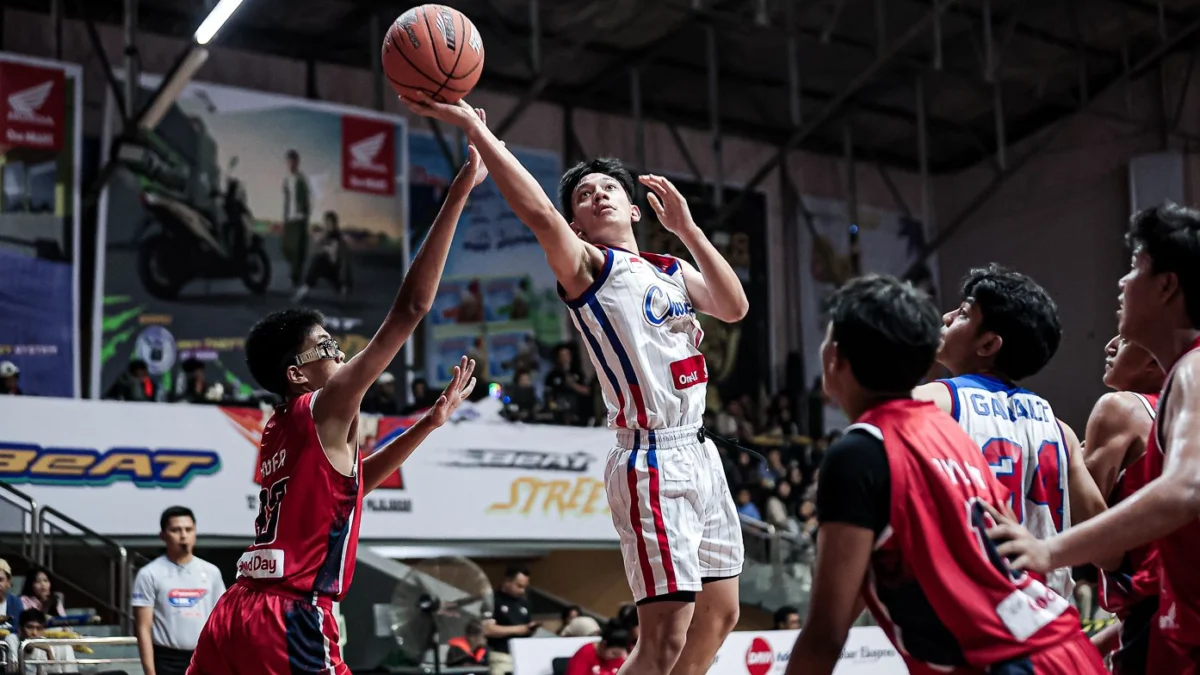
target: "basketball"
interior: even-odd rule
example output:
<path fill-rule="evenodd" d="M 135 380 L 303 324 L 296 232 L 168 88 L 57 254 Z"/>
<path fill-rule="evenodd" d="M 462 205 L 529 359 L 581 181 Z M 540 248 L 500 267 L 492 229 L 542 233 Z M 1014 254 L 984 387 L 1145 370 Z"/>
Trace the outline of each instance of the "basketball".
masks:
<path fill-rule="evenodd" d="M 473 24 L 462 12 L 443 5 L 425 4 L 411 9 L 400 15 L 387 31 L 382 48 L 382 62 L 384 73 L 395 90 L 402 96 L 411 95 L 419 90 L 438 100 L 449 103 L 457 102 L 470 92 L 479 80 L 484 64 L 484 49 L 480 34 Z"/>

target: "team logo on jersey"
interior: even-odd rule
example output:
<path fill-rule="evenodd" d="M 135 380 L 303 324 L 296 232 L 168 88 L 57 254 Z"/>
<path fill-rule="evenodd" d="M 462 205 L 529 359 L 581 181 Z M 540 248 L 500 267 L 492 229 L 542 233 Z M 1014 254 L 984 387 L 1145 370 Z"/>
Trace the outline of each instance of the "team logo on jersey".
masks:
<path fill-rule="evenodd" d="M 685 298 L 673 297 L 661 286 L 657 284 L 650 284 L 645 293 L 643 303 L 643 313 L 646 321 L 650 326 L 658 327 L 675 320 L 686 318 L 690 319 L 694 313 L 692 305 Z"/>
<path fill-rule="evenodd" d="M 122 447 L 103 450 L 88 448 L 60 448 L 0 441 L 0 481 L 18 484 L 103 486 L 118 482 L 129 482 L 140 488 L 183 488 L 195 477 L 217 473 L 221 467 L 220 455 L 211 451 Z"/>
<path fill-rule="evenodd" d="M 171 589 L 168 593 L 168 601 L 171 607 L 180 608 L 190 608 L 194 606 L 207 595 L 207 590 L 203 589 Z"/>

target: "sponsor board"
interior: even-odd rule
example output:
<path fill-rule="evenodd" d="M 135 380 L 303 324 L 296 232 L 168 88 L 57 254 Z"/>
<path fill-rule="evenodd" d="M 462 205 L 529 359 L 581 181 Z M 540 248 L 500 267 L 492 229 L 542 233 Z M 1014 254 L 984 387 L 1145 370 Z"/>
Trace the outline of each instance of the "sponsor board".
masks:
<path fill-rule="evenodd" d="M 282 456 L 259 457 L 259 442 L 271 409 L 15 397 L 0 398 L 0 480 L 14 485 L 41 504 L 50 505 L 102 533 L 113 535 L 157 535 L 160 510 L 177 503 L 192 507 L 206 535 L 253 537 L 261 487 L 282 463 Z M 500 402 L 490 398 L 461 408 L 452 422 L 433 432 L 394 475 L 365 497 L 361 532 L 364 539 L 457 540 L 499 540 L 617 542 L 603 487 L 604 458 L 613 442 L 612 433 L 603 429 L 512 424 L 499 418 Z M 370 454 L 396 442 L 418 417 L 362 416 L 359 426 L 361 452 Z M 255 560 L 257 574 L 271 574 L 269 561 Z"/>
<path fill-rule="evenodd" d="M 800 631 L 740 631 L 731 633 L 719 649 L 707 675 L 783 675 L 794 643 Z M 901 657 L 880 627 L 852 627 L 833 675 L 906 675 L 908 671 Z M 514 639 L 510 644 L 514 665 L 514 675 L 553 675 L 552 661 L 557 658 L 568 658 L 584 645 L 594 641 L 595 637 L 565 638 Z"/>

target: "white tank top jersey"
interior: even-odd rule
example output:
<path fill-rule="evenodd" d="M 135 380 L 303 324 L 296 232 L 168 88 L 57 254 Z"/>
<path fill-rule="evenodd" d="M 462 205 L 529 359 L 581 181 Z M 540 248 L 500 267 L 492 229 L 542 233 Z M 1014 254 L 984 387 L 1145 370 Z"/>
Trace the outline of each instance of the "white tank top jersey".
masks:
<path fill-rule="evenodd" d="M 655 430 L 701 423 L 705 407 L 708 376 L 705 360 L 699 349 L 703 334 L 687 291 L 679 261 L 670 256 L 646 253 L 635 254 L 618 248 L 600 248 L 606 258 L 592 285 L 576 299 L 564 299 L 580 332 L 601 383 L 609 428 Z"/>
<path fill-rule="evenodd" d="M 996 378 L 984 375 L 966 375 L 939 381 L 949 388 L 953 405 L 951 414 L 968 434 L 981 448 L 995 476 L 1012 494 L 1011 508 L 1025 527 L 1038 539 L 1046 539 L 1070 527 L 1070 507 L 1068 491 L 1068 448 L 1060 425 L 1049 402 L 1027 389 L 1011 386 Z M 1062 596 L 1069 598 L 1074 586 L 1069 568 L 1055 570 L 1048 575 L 1047 585 Z"/>

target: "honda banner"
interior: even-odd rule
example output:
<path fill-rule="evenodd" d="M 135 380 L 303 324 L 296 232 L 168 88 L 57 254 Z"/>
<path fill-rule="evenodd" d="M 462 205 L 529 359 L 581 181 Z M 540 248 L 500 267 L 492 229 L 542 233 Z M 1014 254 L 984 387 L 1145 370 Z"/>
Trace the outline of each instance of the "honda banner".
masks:
<path fill-rule="evenodd" d="M 721 646 L 707 675 L 783 675 L 799 631 L 737 631 L 730 634 Z M 907 675 L 908 671 L 901 657 L 880 627 L 852 627 L 833 675 Z M 514 675 L 553 675 L 552 661 L 557 658 L 569 658 L 581 647 L 598 639 L 594 637 L 555 638 L 512 639 L 509 644 L 514 663 Z"/>
<path fill-rule="evenodd" d="M 0 395 L 19 390 L 29 395 L 72 397 L 80 395 L 78 274 L 81 264 L 79 238 L 82 69 L 77 65 L 0 53 L 0 280 Z"/>
<path fill-rule="evenodd" d="M 327 316 L 326 325 L 349 356 L 363 347 L 389 311 L 408 265 L 407 127 L 404 118 L 361 109 L 223 86 L 191 82 L 168 109 L 159 125 L 115 149 L 115 102 L 109 101 L 103 156 L 119 156 L 119 168 L 102 198 L 92 388 L 93 397 L 167 401 L 187 400 L 238 401 L 253 398 L 257 386 L 244 363 L 243 340 L 253 323 L 272 311 L 299 305 L 318 309 Z M 392 373 L 403 384 L 410 354 L 394 363 Z M 161 78 L 142 76 L 141 96 L 148 97 Z"/>
<path fill-rule="evenodd" d="M 158 512 L 176 503 L 191 507 L 206 534 L 251 537 L 258 510 L 262 468 L 258 460 L 258 445 L 271 409 L 17 397 L 0 397 L 0 479 L 106 535 L 157 535 Z M 493 540 L 617 542 L 603 484 L 605 458 L 614 438 L 607 429 L 514 424 L 501 419 L 499 401 L 491 398 L 462 407 L 453 421 L 432 433 L 396 474 L 364 498 L 362 536 L 369 540 Z M 359 422 L 360 448 L 369 454 L 397 439 L 416 418 L 363 416 Z"/>

